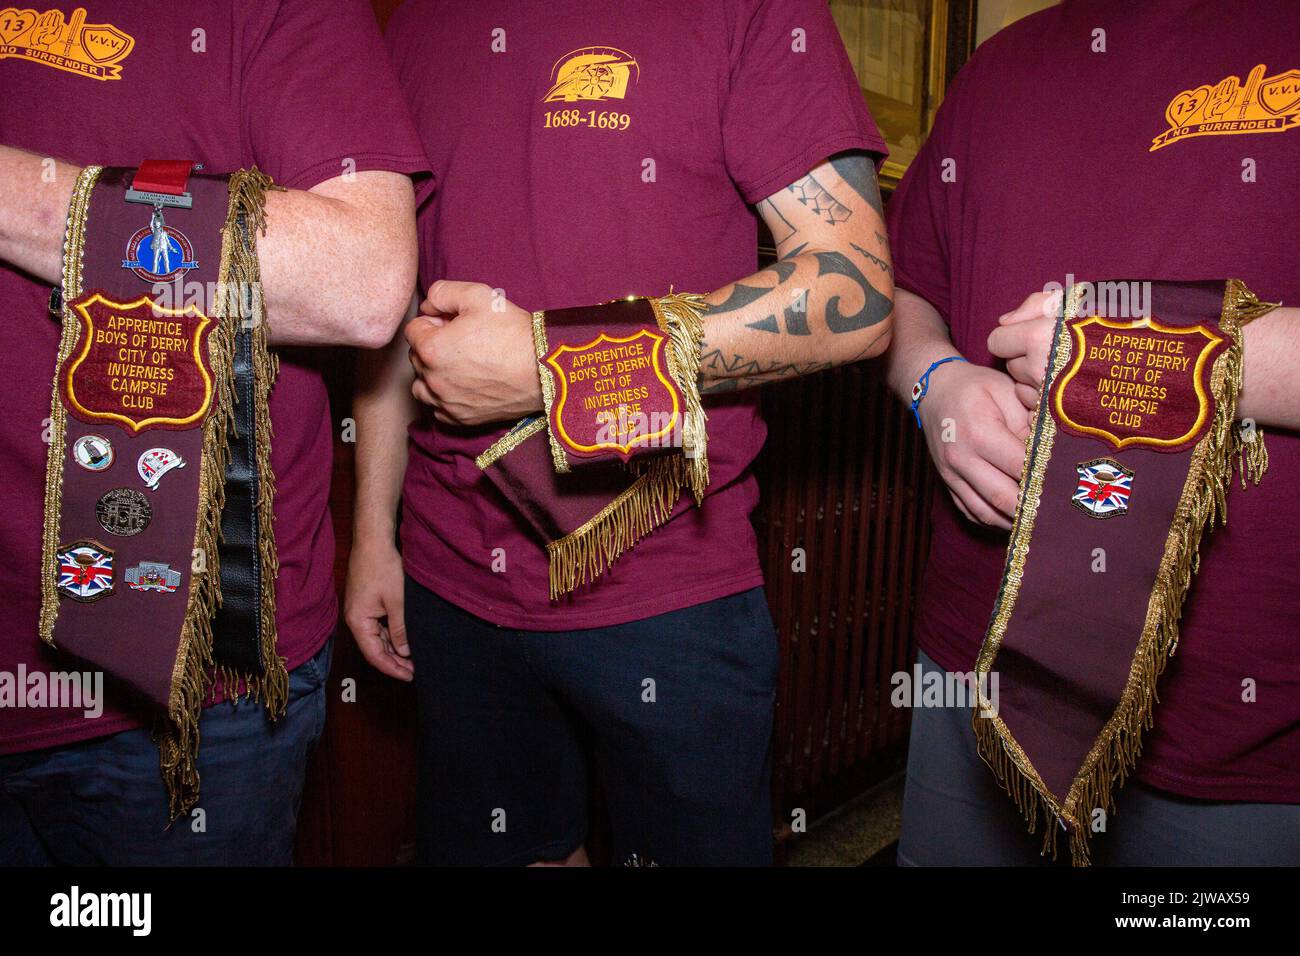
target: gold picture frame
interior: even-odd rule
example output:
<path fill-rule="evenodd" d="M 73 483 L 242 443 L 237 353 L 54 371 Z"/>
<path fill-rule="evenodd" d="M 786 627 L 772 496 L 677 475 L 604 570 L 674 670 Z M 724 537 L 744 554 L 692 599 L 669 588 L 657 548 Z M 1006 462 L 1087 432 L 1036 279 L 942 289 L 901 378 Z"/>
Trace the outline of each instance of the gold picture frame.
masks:
<path fill-rule="evenodd" d="M 976 0 L 827 0 L 868 105 L 891 151 L 879 174 L 882 189 L 888 191 L 896 187 L 929 131 L 948 84 L 972 51 Z"/>

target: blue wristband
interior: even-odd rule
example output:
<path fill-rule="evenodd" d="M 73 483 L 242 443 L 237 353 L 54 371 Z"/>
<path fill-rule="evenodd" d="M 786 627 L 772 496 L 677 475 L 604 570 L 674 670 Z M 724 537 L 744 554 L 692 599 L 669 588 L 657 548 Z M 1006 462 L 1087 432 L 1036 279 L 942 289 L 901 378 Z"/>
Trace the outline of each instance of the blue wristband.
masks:
<path fill-rule="evenodd" d="M 922 427 L 919 411 L 919 405 L 928 392 L 930 375 L 939 367 L 950 362 L 958 361 L 963 362 L 967 361 L 963 356 L 951 356 L 932 363 L 913 387 L 912 394 L 911 410 L 915 418 L 918 429 Z"/>

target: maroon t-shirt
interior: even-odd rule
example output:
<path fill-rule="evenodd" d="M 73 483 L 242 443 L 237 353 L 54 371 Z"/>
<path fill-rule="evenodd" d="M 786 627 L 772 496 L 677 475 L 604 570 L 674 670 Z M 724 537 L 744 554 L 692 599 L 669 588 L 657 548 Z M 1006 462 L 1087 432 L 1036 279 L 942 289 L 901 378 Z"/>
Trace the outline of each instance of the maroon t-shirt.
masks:
<path fill-rule="evenodd" d="M 398 72 L 440 187 L 420 217 L 422 283 L 444 278 L 486 282 L 528 311 L 587 305 L 634 293 L 709 292 L 756 271 L 756 219 L 750 206 L 789 184 L 830 155 L 850 148 L 884 152 L 824 1 L 729 0 L 623 4 L 570 0 L 539 4 L 415 0 L 397 12 L 387 31 Z M 612 625 L 715 599 L 762 583 L 750 513 L 759 494 L 749 467 L 765 437 L 756 390 L 706 402 L 713 484 L 702 508 L 689 510 L 641 541 L 589 587 L 558 603 L 548 600 L 547 562 L 541 543 L 478 471 L 473 460 L 504 428 L 450 429 L 424 419 L 413 426 L 403 525 L 404 559 L 411 575 L 446 599 L 494 623 L 523 629 L 556 630 Z"/>
<path fill-rule="evenodd" d="M 973 363 L 994 364 L 985 342 L 998 317 L 1052 281 L 1141 277 L 1155 279 L 1242 278 L 1262 300 L 1300 302 L 1300 50 L 1295 41 L 1295 4 L 1289 0 L 1248 4 L 1079 0 L 1024 19 L 986 42 L 954 82 L 931 135 L 889 206 L 897 284 L 930 301 L 948 321 L 955 346 Z M 1266 428 L 1271 465 L 1262 485 L 1228 493 L 1229 524 L 1207 533 L 1201 545 L 1202 563 L 1185 608 L 1178 651 L 1162 677 L 1154 730 L 1147 733 L 1137 776 L 1153 785 L 1192 798 L 1300 802 L 1300 610 L 1295 582 L 1300 569 L 1300 436 Z M 960 515 L 941 488 L 935 499 L 932 541 L 918 624 L 920 644 L 944 668 L 971 670 L 987 626 L 1005 557 L 1006 535 L 979 530 Z M 1263 63 L 1262 77 L 1292 76 L 1250 88 L 1249 74 Z M 1093 52 L 1094 30 L 1104 30 L 1106 52 Z"/>
<path fill-rule="evenodd" d="M 79 0 L 60 5 L 62 30 L 45 33 L 40 22 L 25 30 L 29 16 L 8 11 L 0 19 L 0 143 L 77 163 L 134 166 L 148 158 L 196 160 L 210 172 L 226 172 L 256 164 L 286 188 L 305 189 L 344 173 L 350 159 L 357 170 L 420 171 L 426 166 L 368 5 L 358 0 L 323 3 L 309 1 L 197 0 L 188 3 Z M 50 288 L 0 262 L 0 296 L 6 320 L 0 324 L 0 378 L 5 388 L 6 411 L 0 417 L 0 481 L 5 493 L 0 515 L 0 582 L 6 626 L 0 630 L 0 672 L 78 670 L 78 661 L 48 650 L 38 639 L 39 575 L 47 446 L 44 440 L 59 329 L 46 310 Z M 284 353 L 271 401 L 273 426 L 272 461 L 276 477 L 275 529 L 280 558 L 277 600 L 279 651 L 293 668 L 317 652 L 334 625 L 333 540 L 327 508 L 331 431 L 325 389 L 309 353 Z M 85 719 L 81 710 L 0 708 L 0 753 L 37 749 L 111 733 L 148 720 L 125 693 L 110 687 L 107 709 L 99 719 Z M 72 13 L 84 6 L 82 30 L 72 34 Z"/>

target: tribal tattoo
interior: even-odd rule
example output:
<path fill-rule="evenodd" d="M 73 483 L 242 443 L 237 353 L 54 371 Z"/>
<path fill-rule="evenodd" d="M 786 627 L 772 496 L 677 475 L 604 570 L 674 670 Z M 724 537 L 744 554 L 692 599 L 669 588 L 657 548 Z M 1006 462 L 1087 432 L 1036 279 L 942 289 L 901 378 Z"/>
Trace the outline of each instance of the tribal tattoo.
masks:
<path fill-rule="evenodd" d="M 818 276 L 833 274 L 845 276 L 859 286 L 863 293 L 864 301 L 861 309 L 847 316 L 839 311 L 840 296 L 832 296 L 826 303 L 826 322 L 831 331 L 837 333 L 853 332 L 881 322 L 891 313 L 893 307 L 891 299 L 878 291 L 846 256 L 839 252 L 815 253 L 818 263 Z"/>
<path fill-rule="evenodd" d="M 803 362 L 770 361 L 765 363 L 733 353 L 729 360 L 720 349 L 715 348 L 703 353 L 701 359 L 701 394 L 713 395 L 738 391 L 742 388 L 827 371 L 840 365 L 852 364 L 872 354 L 876 339 L 874 338 L 855 355 L 840 362 L 822 360 Z M 706 370 L 722 376 L 708 382 L 703 374 Z M 708 348 L 707 343 L 702 343 L 704 348 Z"/>
<path fill-rule="evenodd" d="M 830 159 L 830 163 L 838 175 L 863 199 L 868 203 L 883 220 L 883 208 L 874 164 L 867 155 L 860 153 L 847 153 Z"/>
<path fill-rule="evenodd" d="M 770 199 L 764 199 L 757 204 L 757 209 L 773 234 L 774 244 L 779 248 L 782 243 L 794 236 L 797 230 Z"/>
<path fill-rule="evenodd" d="M 701 368 L 724 376 L 711 381 L 702 382 L 700 394 L 720 394 L 739 390 L 742 386 L 807 375 L 828 370 L 833 367 L 833 363 L 822 361 L 800 363 L 770 362 L 765 366 L 760 362 L 737 355 L 728 360 L 718 348 L 702 355 Z"/>
<path fill-rule="evenodd" d="M 759 275 L 768 272 L 774 273 L 778 279 L 776 285 L 768 287 L 759 287 L 735 282 L 731 293 L 725 301 L 710 309 L 710 314 L 717 315 L 743 309 L 784 284 L 793 276 L 797 268 L 796 263 L 790 261 L 805 250 L 806 243 L 785 252 L 781 259 L 760 270 Z M 747 327 L 763 331 L 780 332 L 775 312 L 762 319 L 747 324 Z"/>
<path fill-rule="evenodd" d="M 888 275 L 893 276 L 893 271 L 892 266 L 888 262 L 869 251 L 856 244 L 851 242 L 850 244 L 852 248 L 868 260 L 880 268 Z M 877 238 L 884 246 L 885 242 L 884 237 L 877 233 Z"/>
<path fill-rule="evenodd" d="M 793 193 L 801 204 L 807 207 L 818 216 L 824 215 L 829 224 L 834 225 L 847 220 L 852 216 L 852 210 L 838 201 L 811 173 L 787 187 L 789 192 Z"/>

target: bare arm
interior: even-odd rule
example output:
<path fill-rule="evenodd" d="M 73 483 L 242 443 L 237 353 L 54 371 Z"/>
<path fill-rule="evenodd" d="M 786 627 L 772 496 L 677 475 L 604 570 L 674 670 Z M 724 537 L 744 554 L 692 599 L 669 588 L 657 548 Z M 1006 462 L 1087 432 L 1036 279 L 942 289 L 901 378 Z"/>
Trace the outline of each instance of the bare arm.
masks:
<path fill-rule="evenodd" d="M 1018 399 L 1013 379 L 1001 371 L 963 362 L 951 362 L 936 369 L 929 380 L 929 389 L 920 406 L 920 418 L 930 455 L 957 508 L 974 523 L 1009 530 L 1017 498 L 1017 484 L 1022 468 L 1030 414 Z M 901 289 L 897 291 L 893 344 L 885 361 L 889 387 L 909 406 L 913 385 L 932 363 L 959 354 L 941 315 L 927 300 Z"/>
<path fill-rule="evenodd" d="M 407 681 L 413 679 L 404 619 L 404 577 L 401 556 L 396 545 L 397 512 L 408 455 L 407 428 L 419 409 L 410 392 L 414 376 L 404 339 L 399 335 L 383 349 L 363 351 L 359 356 L 353 407 L 357 437 L 353 545 L 349 558 L 344 617 L 364 657 L 377 669 L 391 677 Z M 416 316 L 419 297 L 413 295 L 406 319 Z"/>
<path fill-rule="evenodd" d="M 76 177 L 80 171 L 78 167 L 5 146 L 0 145 L 0 259 L 33 276 L 52 285 L 60 281 L 62 244 L 68 209 Z"/>
<path fill-rule="evenodd" d="M 341 175 L 305 191 L 272 192 L 267 201 L 268 230 L 258 243 L 272 340 L 277 344 L 378 346 L 391 340 L 415 280 L 416 256 L 413 189 L 407 176 L 386 172 L 361 172 L 347 182 Z M 70 193 L 81 168 L 0 145 L 0 258 L 50 285 L 60 281 L 62 244 Z"/>
<path fill-rule="evenodd" d="M 354 547 L 372 542 L 390 544 L 394 541 L 397 510 L 407 458 L 407 428 L 416 417 L 419 407 L 410 393 L 414 373 L 408 358 L 408 347 L 400 334 L 383 348 L 358 353 L 357 378 L 353 401 L 353 413 L 356 423 L 356 480 L 354 518 Z M 418 297 L 413 297 L 406 318 L 407 322 L 417 314 Z"/>
<path fill-rule="evenodd" d="M 267 233 L 259 242 L 259 254 L 272 339 L 276 344 L 347 345 L 370 349 L 385 346 L 396 333 L 416 280 L 417 253 L 414 192 L 410 179 L 402 174 L 374 171 L 356 173 L 350 182 L 340 176 L 308 189 L 271 193 L 267 200 Z"/>
<path fill-rule="evenodd" d="M 706 314 L 701 366 L 703 389 L 706 393 L 730 391 L 815 372 L 875 356 L 889 345 L 893 305 L 893 279 L 874 165 L 865 153 L 848 153 L 823 162 L 804 177 L 762 201 L 757 208 L 777 241 L 778 261 L 754 275 L 731 284 L 707 296 L 712 309 Z"/>
<path fill-rule="evenodd" d="M 1238 405 L 1238 417 L 1252 419 L 1262 424 L 1300 431 L 1300 308 L 1279 308 L 1248 324 L 1244 330 L 1245 369 L 1243 386 Z"/>
<path fill-rule="evenodd" d="M 948 328 L 938 311 L 926 300 L 904 289 L 897 289 L 895 295 L 895 316 L 892 343 L 885 361 L 887 381 L 891 390 L 910 405 L 913 385 L 932 363 L 949 357 L 961 355 L 951 341 Z"/>

